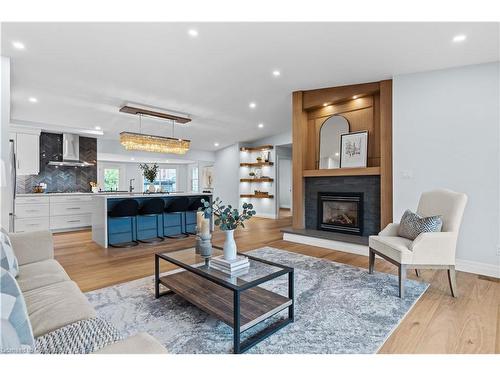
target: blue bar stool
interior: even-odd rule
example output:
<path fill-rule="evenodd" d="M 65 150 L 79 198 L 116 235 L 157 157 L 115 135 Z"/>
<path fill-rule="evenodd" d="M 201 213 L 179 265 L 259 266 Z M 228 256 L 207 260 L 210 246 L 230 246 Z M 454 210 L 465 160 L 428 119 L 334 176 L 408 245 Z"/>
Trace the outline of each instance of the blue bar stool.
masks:
<path fill-rule="evenodd" d="M 111 210 L 108 214 L 108 226 L 107 231 L 108 241 L 108 245 L 112 247 L 121 248 L 125 248 L 137 246 L 138 242 L 134 238 L 134 222 L 138 213 L 138 209 L 139 205 L 137 201 L 133 199 L 125 199 L 118 202 Z M 110 241 L 110 218 L 130 219 L 130 233 L 131 241 L 112 244 Z"/>
<path fill-rule="evenodd" d="M 164 215 L 167 222 L 171 222 L 173 218 L 174 219 L 171 227 L 177 228 L 178 226 L 180 229 L 180 233 L 167 235 L 164 237 L 171 238 L 176 238 L 176 239 L 189 237 L 189 233 L 186 232 L 186 228 L 185 224 L 186 220 L 186 213 L 189 209 L 190 202 L 188 197 L 176 197 L 170 199 L 170 202 L 165 209 Z"/>
<path fill-rule="evenodd" d="M 137 237 L 138 241 L 144 243 L 153 244 L 158 243 L 164 241 L 163 233 L 160 234 L 159 229 L 160 225 L 159 224 L 160 217 L 162 217 L 165 205 L 164 199 L 159 198 L 153 198 L 149 199 L 146 199 L 143 204 L 139 211 L 138 219 L 137 232 Z M 139 239 L 139 219 L 142 217 L 155 217 L 155 226 L 156 236 L 152 238 L 143 239 Z M 163 221 L 161 226 L 163 228 Z"/>

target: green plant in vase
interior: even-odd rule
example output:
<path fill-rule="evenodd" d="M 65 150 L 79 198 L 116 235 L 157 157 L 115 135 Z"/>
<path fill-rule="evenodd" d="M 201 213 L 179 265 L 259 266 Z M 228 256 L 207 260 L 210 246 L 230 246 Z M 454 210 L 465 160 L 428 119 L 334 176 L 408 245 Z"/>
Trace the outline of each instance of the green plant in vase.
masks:
<path fill-rule="evenodd" d="M 144 163 L 145 164 L 140 164 L 139 166 L 143 173 L 144 178 L 150 183 L 148 188 L 148 192 L 152 193 L 155 192 L 155 188 L 154 183 L 157 177 L 159 166 L 155 163 L 150 167 L 148 164 Z"/>
<path fill-rule="evenodd" d="M 220 228 L 224 232 L 226 237 L 223 248 L 224 252 L 224 259 L 230 261 L 236 259 L 237 248 L 234 239 L 234 230 L 240 226 L 244 228 L 244 221 L 251 219 L 256 213 L 251 203 L 243 203 L 241 212 L 236 208 L 234 208 L 230 205 L 225 206 L 218 196 L 212 203 L 203 199 L 202 200 L 203 207 L 199 208 L 204 212 L 205 218 L 209 218 L 213 215 L 215 219 L 214 224 Z"/>

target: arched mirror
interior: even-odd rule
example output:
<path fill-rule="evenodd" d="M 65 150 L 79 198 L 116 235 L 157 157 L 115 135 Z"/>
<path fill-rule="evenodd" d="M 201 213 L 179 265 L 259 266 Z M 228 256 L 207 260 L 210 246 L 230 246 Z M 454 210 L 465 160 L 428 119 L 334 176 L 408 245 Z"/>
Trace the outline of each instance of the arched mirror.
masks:
<path fill-rule="evenodd" d="M 319 157 L 319 169 L 331 169 L 340 168 L 340 153 L 341 135 L 344 134 L 349 133 L 349 123 L 345 117 L 339 115 L 335 115 L 330 117 L 322 124 L 319 136 L 320 140 Z"/>

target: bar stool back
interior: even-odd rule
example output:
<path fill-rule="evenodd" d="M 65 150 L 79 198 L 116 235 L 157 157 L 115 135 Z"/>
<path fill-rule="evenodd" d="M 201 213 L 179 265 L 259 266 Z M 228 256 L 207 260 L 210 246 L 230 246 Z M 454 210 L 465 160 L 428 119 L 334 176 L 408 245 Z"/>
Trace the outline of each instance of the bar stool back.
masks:
<path fill-rule="evenodd" d="M 158 243 L 164 241 L 163 234 L 159 230 L 160 225 L 159 224 L 160 217 L 162 217 L 165 205 L 164 199 L 159 198 L 153 198 L 149 199 L 146 199 L 142 205 L 139 211 L 139 219 L 142 217 L 155 217 L 156 236 L 152 238 L 139 239 L 139 225 L 137 225 L 137 238 L 139 242 L 153 244 Z M 161 228 L 163 228 L 163 220 L 162 222 Z"/>
<path fill-rule="evenodd" d="M 138 242 L 134 238 L 134 222 L 138 213 L 139 204 L 136 200 L 132 199 L 125 199 L 116 203 L 115 205 L 108 214 L 108 245 L 112 247 L 123 248 L 133 247 L 138 245 Z M 116 243 L 114 244 L 110 243 L 110 229 L 109 220 L 111 218 L 130 219 L 130 231 L 131 241 L 127 242 Z"/>
<path fill-rule="evenodd" d="M 186 211 L 189 211 L 190 202 L 188 197 L 175 197 L 170 199 L 170 202 L 165 209 L 165 216 L 176 215 L 180 220 L 181 233 L 173 235 L 168 235 L 164 237 L 171 238 L 184 238 L 189 236 L 189 233 L 186 232 Z"/>

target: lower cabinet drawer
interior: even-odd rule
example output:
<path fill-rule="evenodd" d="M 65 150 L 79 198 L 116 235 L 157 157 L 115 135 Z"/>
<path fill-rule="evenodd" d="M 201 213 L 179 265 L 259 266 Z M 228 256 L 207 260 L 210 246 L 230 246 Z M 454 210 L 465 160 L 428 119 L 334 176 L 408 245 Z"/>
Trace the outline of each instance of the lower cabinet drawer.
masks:
<path fill-rule="evenodd" d="M 47 217 L 49 216 L 49 204 L 16 204 L 16 217 L 20 219 L 24 218 Z"/>
<path fill-rule="evenodd" d="M 49 230 L 49 217 L 43 217 L 39 218 L 26 218 L 22 219 L 15 218 L 15 233 L 29 232 L 34 231 Z"/>
<path fill-rule="evenodd" d="M 59 203 L 52 203 L 51 201 L 50 208 L 50 216 L 63 215 L 74 215 L 91 214 L 93 210 L 93 202 L 81 202 Z"/>
<path fill-rule="evenodd" d="M 50 219 L 50 229 L 53 230 L 71 229 L 72 228 L 91 226 L 91 214 L 86 214 L 82 215 L 72 215 L 52 216 Z"/>

